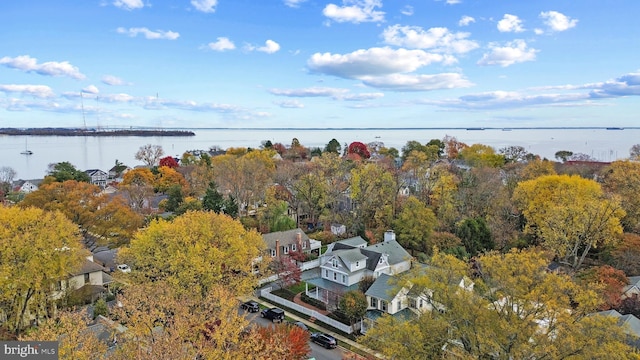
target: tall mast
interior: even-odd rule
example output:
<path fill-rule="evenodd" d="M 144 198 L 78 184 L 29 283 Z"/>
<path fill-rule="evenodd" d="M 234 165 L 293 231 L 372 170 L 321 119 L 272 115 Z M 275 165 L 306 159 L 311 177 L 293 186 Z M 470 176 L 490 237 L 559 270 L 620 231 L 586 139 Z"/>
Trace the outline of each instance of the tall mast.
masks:
<path fill-rule="evenodd" d="M 86 130 L 86 121 L 84 109 L 83 102 L 83 98 L 82 91 L 80 91 L 81 102 L 81 106 L 82 114 L 83 118 L 84 130 Z"/>

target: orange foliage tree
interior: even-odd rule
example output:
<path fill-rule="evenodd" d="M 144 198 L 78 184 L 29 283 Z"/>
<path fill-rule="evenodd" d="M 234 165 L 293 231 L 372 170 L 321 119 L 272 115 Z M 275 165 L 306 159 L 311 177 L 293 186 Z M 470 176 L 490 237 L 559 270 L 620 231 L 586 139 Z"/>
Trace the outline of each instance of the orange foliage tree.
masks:
<path fill-rule="evenodd" d="M 255 335 L 261 347 L 256 350 L 256 358 L 274 360 L 299 360 L 306 359 L 311 350 L 309 343 L 309 333 L 298 326 L 294 326 L 286 324 L 280 324 L 267 327 L 260 327 L 255 331 Z"/>

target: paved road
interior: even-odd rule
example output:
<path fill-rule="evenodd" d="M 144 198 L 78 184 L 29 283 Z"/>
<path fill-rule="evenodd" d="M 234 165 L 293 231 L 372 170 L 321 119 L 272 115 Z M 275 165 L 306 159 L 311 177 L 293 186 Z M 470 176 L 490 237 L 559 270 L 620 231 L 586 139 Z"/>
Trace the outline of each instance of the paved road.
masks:
<path fill-rule="evenodd" d="M 311 342 L 310 344 L 312 352 L 311 351 L 310 357 L 315 357 L 316 360 L 336 360 L 343 359 L 344 355 L 349 352 L 339 347 L 335 349 L 327 349 L 323 347 Z M 272 324 L 271 320 L 265 319 L 260 317 L 259 313 L 247 313 L 248 319 L 249 317 L 251 323 L 256 324 L 262 326 L 268 326 Z"/>

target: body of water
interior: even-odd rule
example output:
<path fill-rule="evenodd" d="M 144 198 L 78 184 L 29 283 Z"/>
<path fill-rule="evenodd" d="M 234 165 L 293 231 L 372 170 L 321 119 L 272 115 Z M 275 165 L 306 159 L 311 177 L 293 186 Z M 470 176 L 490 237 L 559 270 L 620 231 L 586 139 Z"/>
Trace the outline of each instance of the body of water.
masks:
<path fill-rule="evenodd" d="M 640 128 L 614 130 L 586 128 L 514 129 L 283 129 L 189 129 L 197 134 L 191 137 L 72 137 L 50 136 L 0 136 L 0 167 L 9 166 L 17 172 L 15 179 L 39 179 L 44 177 L 50 163 L 68 161 L 81 170 L 96 169 L 107 171 L 114 166 L 117 160 L 131 167 L 143 164 L 133 156 L 142 145 L 151 144 L 162 146 L 166 155 L 179 156 L 190 150 L 208 150 L 212 145 L 225 149 L 232 147 L 248 147 L 259 148 L 263 140 L 269 140 L 273 143 L 291 144 L 293 138 L 297 138 L 304 147 L 323 147 L 334 138 L 344 146 L 354 141 L 369 143 L 375 141 L 383 142 L 386 147 L 394 147 L 400 150 L 409 141 L 413 140 L 425 143 L 432 139 L 442 139 L 446 136 L 452 136 L 469 145 L 478 143 L 491 146 L 497 150 L 506 146 L 522 146 L 529 152 L 553 160 L 555 152 L 563 150 L 586 154 L 600 161 L 611 161 L 628 158 L 630 147 L 640 142 Z M 20 154 L 27 148 L 32 151 L 32 155 Z"/>

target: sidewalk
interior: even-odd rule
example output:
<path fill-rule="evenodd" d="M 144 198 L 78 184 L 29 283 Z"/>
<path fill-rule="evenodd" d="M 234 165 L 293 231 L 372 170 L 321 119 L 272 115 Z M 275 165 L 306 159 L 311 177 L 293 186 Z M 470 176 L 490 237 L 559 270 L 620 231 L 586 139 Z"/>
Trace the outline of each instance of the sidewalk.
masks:
<path fill-rule="evenodd" d="M 323 327 L 321 322 L 313 323 L 294 314 L 290 312 L 286 312 L 286 315 L 296 321 L 300 321 L 309 327 L 315 328 L 322 332 L 326 333 L 335 337 L 339 341 L 349 345 L 350 346 L 358 349 L 367 354 L 374 356 L 379 359 L 383 359 L 382 355 L 373 351 L 358 343 L 341 335 L 327 329 Z M 280 305 L 275 305 L 254 296 L 252 296 L 245 299 L 245 301 L 249 299 L 255 301 L 264 306 L 269 307 L 279 306 Z"/>

